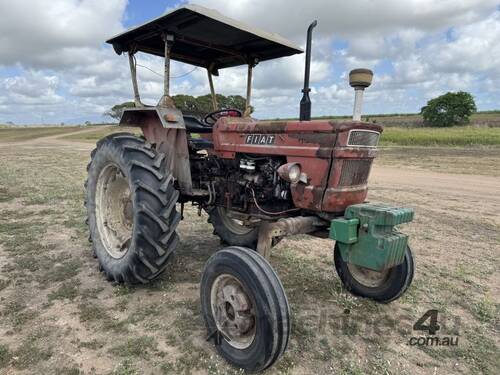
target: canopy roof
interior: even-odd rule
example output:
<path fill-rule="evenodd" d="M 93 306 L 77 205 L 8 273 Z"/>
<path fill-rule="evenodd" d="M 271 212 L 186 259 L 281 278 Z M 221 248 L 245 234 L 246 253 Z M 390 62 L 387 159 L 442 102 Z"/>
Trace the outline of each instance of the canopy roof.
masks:
<path fill-rule="evenodd" d="M 172 59 L 198 66 L 205 67 L 216 73 L 217 69 L 230 67 L 302 53 L 302 49 L 279 35 L 256 29 L 224 16 L 217 11 L 194 5 L 187 5 L 165 14 L 147 23 L 131 29 L 108 40 L 107 43 L 112 44 L 116 53 L 133 52 L 139 51 L 159 56 L 164 56 L 165 45 L 163 39 L 164 34 L 174 35 L 174 40 L 170 54 Z"/>

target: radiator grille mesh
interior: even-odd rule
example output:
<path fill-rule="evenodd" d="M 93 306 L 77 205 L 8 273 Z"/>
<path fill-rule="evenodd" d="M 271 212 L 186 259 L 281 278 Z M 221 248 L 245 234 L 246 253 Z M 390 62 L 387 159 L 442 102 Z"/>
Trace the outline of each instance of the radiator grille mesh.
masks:
<path fill-rule="evenodd" d="M 372 160 L 353 160 L 349 159 L 343 161 L 342 166 L 341 174 L 339 182 L 339 186 L 353 186 L 365 184 L 367 182 L 371 167 L 372 163 Z"/>
<path fill-rule="evenodd" d="M 376 132 L 360 130 L 354 130 L 350 132 L 348 143 L 349 146 L 356 146 L 373 147 L 377 146 L 380 134 Z"/>

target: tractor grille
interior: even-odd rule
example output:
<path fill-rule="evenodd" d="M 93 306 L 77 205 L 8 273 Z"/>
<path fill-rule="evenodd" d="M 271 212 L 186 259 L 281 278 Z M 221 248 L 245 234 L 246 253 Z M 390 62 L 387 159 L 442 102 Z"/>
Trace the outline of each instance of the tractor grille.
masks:
<path fill-rule="evenodd" d="M 341 174 L 338 186 L 353 186 L 365 184 L 367 182 L 371 167 L 372 161 L 371 159 L 365 160 L 348 159 L 343 161 L 342 166 Z"/>
<path fill-rule="evenodd" d="M 379 139 L 380 133 L 371 131 L 361 130 L 352 130 L 349 135 L 348 146 L 369 147 L 376 147 Z"/>

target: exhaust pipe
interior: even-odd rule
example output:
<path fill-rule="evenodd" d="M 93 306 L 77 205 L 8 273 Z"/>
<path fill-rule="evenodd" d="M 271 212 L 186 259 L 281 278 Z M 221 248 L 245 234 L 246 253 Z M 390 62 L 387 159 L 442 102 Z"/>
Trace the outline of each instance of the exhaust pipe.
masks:
<path fill-rule="evenodd" d="M 312 32 L 317 24 L 316 20 L 309 25 L 307 32 L 306 56 L 305 59 L 305 68 L 304 87 L 302 90 L 303 96 L 300 102 L 300 115 L 299 117 L 300 121 L 311 121 L 311 103 L 309 95 L 310 90 L 309 86 L 310 70 L 311 50 L 312 38 Z"/>

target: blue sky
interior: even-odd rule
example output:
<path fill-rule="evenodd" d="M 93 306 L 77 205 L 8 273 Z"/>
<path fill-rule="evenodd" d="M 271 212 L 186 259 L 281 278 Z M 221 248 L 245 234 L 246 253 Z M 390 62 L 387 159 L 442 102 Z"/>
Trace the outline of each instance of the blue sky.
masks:
<path fill-rule="evenodd" d="M 218 10 L 225 15 L 266 30 L 278 33 L 300 45 L 304 44 L 307 25 L 314 19 L 318 19 L 313 45 L 312 86 L 313 115 L 348 114 L 352 111 L 353 93 L 346 80 L 350 69 L 364 67 L 375 70 L 374 84 L 366 91 L 365 113 L 418 112 L 428 99 L 449 91 L 465 90 L 474 94 L 479 110 L 500 109 L 500 7 L 498 1 L 482 0 L 415 0 L 353 1 L 321 0 L 310 1 L 305 8 L 303 1 L 291 0 L 198 0 L 197 4 Z M 9 121 L 21 124 L 96 121 L 103 120 L 102 113 L 111 106 L 131 98 L 131 86 L 126 57 L 116 55 L 103 41 L 116 33 L 160 15 L 165 11 L 182 4 L 174 1 L 132 0 L 53 0 L 49 2 L 30 0 L 19 2 L 0 0 L 0 12 L 3 16 L 0 34 L 0 123 Z M 297 114 L 303 75 L 303 54 L 259 64 L 255 70 L 253 100 L 257 117 L 289 117 Z M 243 94 L 245 90 L 245 70 L 238 68 L 224 70 L 215 81 L 216 90 L 224 94 Z M 208 92 L 205 71 L 198 69 L 188 76 L 172 80 L 172 92 L 200 95 Z M 144 101 L 154 104 L 161 95 L 162 82 L 160 77 L 143 68 L 139 68 L 140 87 Z M 161 73 L 161 59 L 143 55 L 138 57 L 141 64 Z M 190 66 L 174 64 L 173 76 L 192 70 Z"/>

